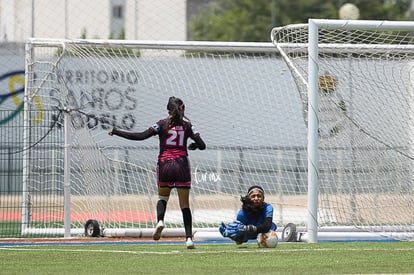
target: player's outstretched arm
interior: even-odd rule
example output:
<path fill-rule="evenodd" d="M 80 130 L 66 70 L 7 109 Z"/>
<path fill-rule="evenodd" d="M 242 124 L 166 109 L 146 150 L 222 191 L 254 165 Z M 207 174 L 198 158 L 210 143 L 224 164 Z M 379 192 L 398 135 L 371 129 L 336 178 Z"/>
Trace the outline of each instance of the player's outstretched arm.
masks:
<path fill-rule="evenodd" d="M 144 140 L 154 135 L 154 130 L 151 128 L 148 129 L 142 132 L 132 132 L 123 130 L 119 130 L 119 129 L 114 128 L 110 130 L 109 131 L 108 133 L 110 136 L 115 135 L 128 139 L 133 140 Z"/>

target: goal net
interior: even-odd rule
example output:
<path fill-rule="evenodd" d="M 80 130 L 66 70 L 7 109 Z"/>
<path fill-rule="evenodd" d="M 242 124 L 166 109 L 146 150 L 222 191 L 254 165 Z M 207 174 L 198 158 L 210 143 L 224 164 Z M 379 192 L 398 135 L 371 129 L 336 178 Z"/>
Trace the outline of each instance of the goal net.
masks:
<path fill-rule="evenodd" d="M 83 234 L 83 225 L 89 220 L 97 220 L 107 236 L 131 235 L 136 236 L 150 236 L 156 223 L 155 210 L 157 195 L 155 171 L 159 142 L 157 137 L 142 141 L 134 141 L 107 135 L 112 126 L 125 130 L 143 131 L 160 119 L 167 116 L 166 104 L 170 95 L 182 98 L 186 105 L 186 113 L 207 144 L 207 151 L 189 151 L 192 170 L 192 186 L 190 197 L 194 231 L 218 232 L 220 221 L 233 222 L 241 205 L 240 198 L 251 185 L 260 185 L 265 189 L 266 201 L 275 205 L 275 221 L 280 227 L 289 222 L 304 225 L 306 218 L 306 157 L 306 128 L 302 115 L 302 105 L 293 80 L 285 64 L 277 55 L 273 43 L 166 42 L 30 39 L 27 44 L 26 71 L 25 161 L 22 220 L 24 235 L 40 235 L 63 234 L 65 216 L 73 234 Z M 166 225 L 165 234 L 184 234 L 181 210 L 174 189 L 169 200 L 165 220 Z M 70 188 L 70 197 L 65 199 L 65 189 Z"/>
<path fill-rule="evenodd" d="M 414 156 L 414 48 L 413 43 L 414 22 L 318 20 L 310 20 L 309 24 L 293 25 L 272 29 L 272 41 L 283 57 L 294 77 L 303 106 L 303 118 L 308 127 L 309 151 L 310 155 L 308 164 L 310 186 L 308 227 L 314 222 L 318 228 L 328 225 L 355 227 L 362 232 L 374 232 L 403 239 L 412 239 L 414 231 L 414 217 L 412 210 L 414 203 L 414 184 L 413 180 Z M 315 192 L 318 196 L 312 197 L 311 192 Z M 310 151 L 315 149 L 315 155 Z"/>

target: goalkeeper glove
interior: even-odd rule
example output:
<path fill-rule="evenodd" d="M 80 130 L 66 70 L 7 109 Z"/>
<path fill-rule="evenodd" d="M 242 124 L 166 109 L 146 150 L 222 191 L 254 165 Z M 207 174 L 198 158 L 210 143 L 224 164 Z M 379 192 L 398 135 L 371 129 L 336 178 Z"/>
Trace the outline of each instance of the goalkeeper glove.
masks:
<path fill-rule="evenodd" d="M 238 221 L 236 221 L 228 225 L 226 225 L 222 222 L 219 228 L 219 230 L 222 236 L 224 237 L 228 237 L 233 238 L 239 236 L 243 234 L 244 233 L 240 230 L 243 225 L 243 224 Z"/>
<path fill-rule="evenodd" d="M 222 221 L 221 224 L 219 228 L 219 231 L 223 237 L 228 237 L 228 233 L 226 231 L 226 226 Z"/>
<path fill-rule="evenodd" d="M 258 228 L 254 225 L 242 225 L 240 229 L 241 232 L 248 233 L 256 233 L 257 229 Z"/>

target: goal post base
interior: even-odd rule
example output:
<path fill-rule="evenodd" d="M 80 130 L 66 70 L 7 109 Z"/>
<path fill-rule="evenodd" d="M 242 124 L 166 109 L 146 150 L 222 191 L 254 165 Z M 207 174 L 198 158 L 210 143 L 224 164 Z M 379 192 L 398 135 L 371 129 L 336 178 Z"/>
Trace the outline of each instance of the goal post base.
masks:
<path fill-rule="evenodd" d="M 414 239 L 414 228 L 410 228 L 407 232 L 390 231 L 381 227 L 367 229 L 361 228 L 357 228 L 353 226 L 334 226 L 321 228 L 318 232 L 318 242 L 394 242 Z M 152 234 L 154 229 L 150 228 L 145 229 L 135 228 L 112 228 L 108 229 L 102 229 L 102 237 L 107 238 L 132 238 L 143 239 L 152 238 Z M 195 240 L 201 242 L 223 242 L 229 239 L 222 236 L 217 229 L 211 228 L 195 228 L 193 234 Z M 22 236 L 64 236 L 64 228 L 52 228 L 32 229 L 28 228 L 22 232 Z M 174 228 L 168 229 L 167 227 L 162 233 L 162 238 L 176 238 L 185 237 L 184 229 Z M 294 242 L 309 242 L 309 237 L 305 227 L 297 227 L 297 238 Z M 71 233 L 72 237 L 85 237 L 85 233 L 83 228 L 72 228 Z M 283 240 L 283 228 L 278 228 L 277 233 L 280 242 L 288 242 Z"/>

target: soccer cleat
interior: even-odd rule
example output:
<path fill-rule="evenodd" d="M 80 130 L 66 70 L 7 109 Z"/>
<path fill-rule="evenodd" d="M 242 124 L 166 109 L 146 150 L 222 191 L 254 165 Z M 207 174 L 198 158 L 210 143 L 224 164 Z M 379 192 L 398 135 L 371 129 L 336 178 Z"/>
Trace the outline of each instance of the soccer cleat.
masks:
<path fill-rule="evenodd" d="M 193 249 L 195 248 L 194 243 L 190 237 L 188 237 L 186 241 L 186 245 L 187 249 Z"/>
<path fill-rule="evenodd" d="M 157 224 L 155 230 L 153 234 L 153 240 L 159 240 L 161 236 L 161 232 L 162 232 L 165 226 L 163 221 L 161 219 Z"/>

